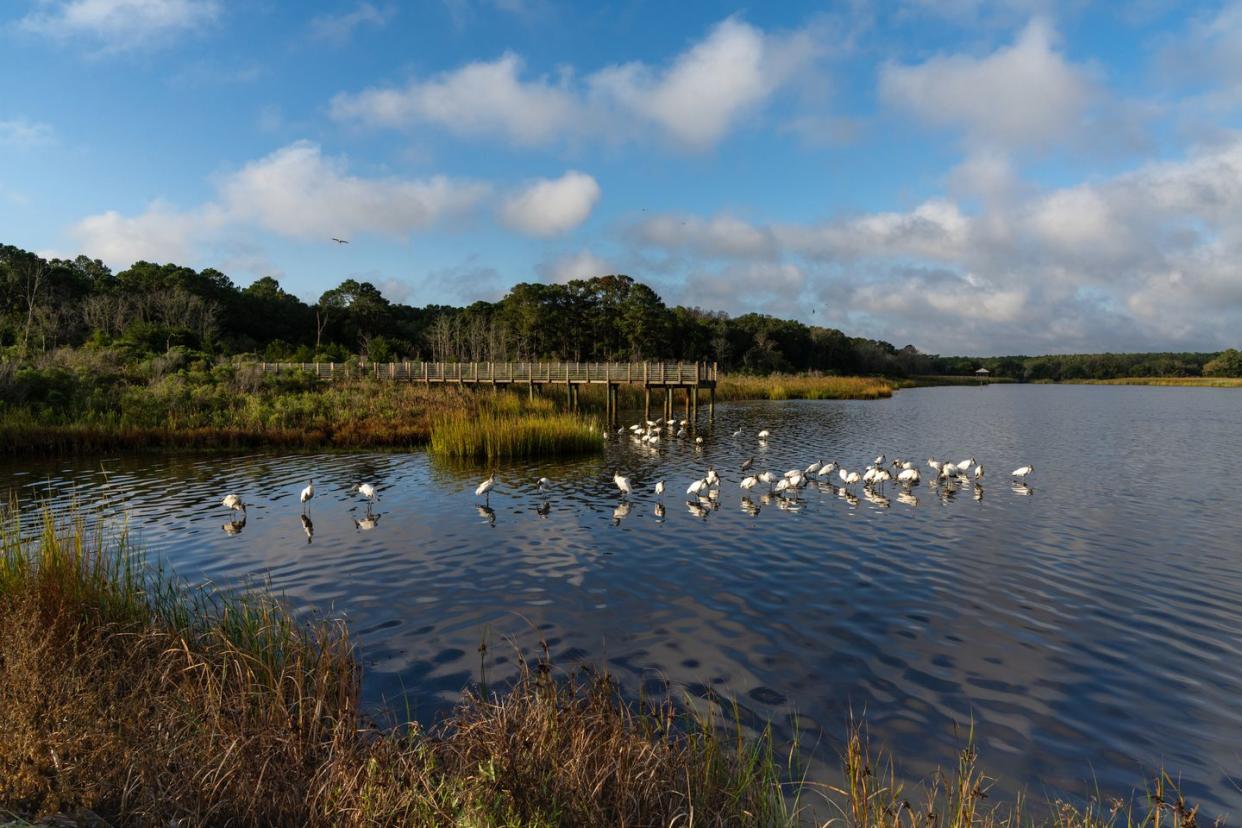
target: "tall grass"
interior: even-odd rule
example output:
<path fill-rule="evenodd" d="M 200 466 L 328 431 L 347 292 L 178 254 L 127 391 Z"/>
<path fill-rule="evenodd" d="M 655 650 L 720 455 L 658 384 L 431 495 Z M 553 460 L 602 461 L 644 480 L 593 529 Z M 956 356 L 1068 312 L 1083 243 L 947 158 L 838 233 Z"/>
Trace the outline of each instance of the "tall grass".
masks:
<path fill-rule="evenodd" d="M 489 460 L 573 455 L 602 451 L 601 428 L 596 421 L 571 414 L 541 414 L 511 415 L 485 413 L 472 416 L 457 414 L 442 418 L 433 423 L 430 446 L 433 452 L 443 457 L 462 460 Z"/>
<path fill-rule="evenodd" d="M 887 379 L 870 377 L 850 377 L 803 374 L 775 374 L 766 376 L 725 375 L 718 380 L 717 396 L 718 400 L 776 400 L 799 399 L 823 400 L 830 399 L 877 399 L 892 396 L 893 386 Z"/>
<path fill-rule="evenodd" d="M 1095 380 L 1070 380 L 1065 382 L 1076 384 L 1122 385 L 1133 385 L 1183 387 L 1234 388 L 1242 388 L 1242 378 L 1220 377 L 1128 377 L 1122 378 Z"/>

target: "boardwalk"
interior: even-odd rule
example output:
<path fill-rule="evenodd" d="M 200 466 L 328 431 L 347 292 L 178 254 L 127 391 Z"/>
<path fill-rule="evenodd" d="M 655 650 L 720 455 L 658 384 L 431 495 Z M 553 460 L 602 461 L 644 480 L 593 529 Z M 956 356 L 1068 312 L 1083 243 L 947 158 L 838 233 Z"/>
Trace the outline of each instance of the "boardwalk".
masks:
<path fill-rule="evenodd" d="M 619 386 L 641 386 L 644 390 L 644 416 L 650 419 L 652 392 L 662 393 L 665 419 L 673 416 L 675 391 L 684 392 L 687 418 L 697 416 L 700 390 L 708 393 L 709 414 L 714 412 L 717 366 L 713 363 L 652 362 L 630 363 L 544 362 L 404 362 L 331 363 L 327 362 L 303 363 L 262 362 L 253 364 L 264 374 L 276 374 L 297 371 L 310 373 L 327 380 L 369 377 L 401 382 L 506 388 L 524 385 L 532 396 L 536 386 L 564 386 L 568 406 L 576 409 L 580 387 L 584 385 L 606 386 L 608 420 L 613 422 L 617 414 Z"/>

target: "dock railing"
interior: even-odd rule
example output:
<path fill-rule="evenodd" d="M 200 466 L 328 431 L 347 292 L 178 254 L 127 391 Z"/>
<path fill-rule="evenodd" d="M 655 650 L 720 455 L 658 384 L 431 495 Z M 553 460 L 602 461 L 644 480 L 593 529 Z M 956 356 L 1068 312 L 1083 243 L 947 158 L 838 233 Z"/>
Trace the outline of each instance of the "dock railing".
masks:
<path fill-rule="evenodd" d="M 362 361 L 346 363 L 324 362 L 248 362 L 265 374 L 278 374 L 296 371 L 309 373 L 326 380 L 368 377 L 409 382 L 476 384 L 577 384 L 675 386 L 715 386 L 718 367 L 713 363 L 659 362 L 428 362 L 423 361 L 373 362 Z"/>

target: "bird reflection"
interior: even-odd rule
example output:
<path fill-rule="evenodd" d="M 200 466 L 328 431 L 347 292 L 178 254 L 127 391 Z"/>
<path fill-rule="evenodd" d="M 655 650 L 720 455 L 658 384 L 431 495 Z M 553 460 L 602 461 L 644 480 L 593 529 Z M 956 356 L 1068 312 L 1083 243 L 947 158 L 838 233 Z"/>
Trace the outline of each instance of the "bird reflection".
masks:
<path fill-rule="evenodd" d="M 903 491 L 898 493 L 896 497 L 897 501 L 905 505 L 912 507 L 917 507 L 919 502 L 918 497 L 907 491 Z"/>
<path fill-rule="evenodd" d="M 890 508 L 891 504 L 889 498 L 870 489 L 864 489 L 864 495 L 869 503 L 884 509 Z"/>
<path fill-rule="evenodd" d="M 850 490 L 844 487 L 838 487 L 838 494 L 841 498 L 845 499 L 850 506 L 857 507 L 860 503 L 860 498 Z"/>
<path fill-rule="evenodd" d="M 977 482 L 973 484 L 973 499 L 978 502 L 982 502 L 984 495 L 984 489 L 982 485 Z"/>
<path fill-rule="evenodd" d="M 701 519 L 706 520 L 710 510 L 704 507 L 697 502 L 693 501 L 686 501 L 686 507 L 688 512 L 694 516 Z"/>
<path fill-rule="evenodd" d="M 614 509 L 612 518 L 614 525 L 619 526 L 622 520 L 627 517 L 630 513 L 632 506 L 629 501 L 621 501 Z"/>
<path fill-rule="evenodd" d="M 663 503 L 657 502 L 654 506 L 653 510 L 658 522 L 663 522 L 666 514 L 666 509 Z"/>
<path fill-rule="evenodd" d="M 314 526 L 310 516 L 304 513 L 300 515 L 300 520 L 302 528 L 306 536 L 308 545 L 313 541 Z"/>
<path fill-rule="evenodd" d="M 547 518 L 550 512 L 550 501 L 545 500 L 536 506 L 535 511 L 541 518 Z"/>
<path fill-rule="evenodd" d="M 244 528 L 246 524 L 246 518 L 243 516 L 240 520 L 236 520 L 225 523 L 221 527 L 224 532 L 230 536 L 239 534 Z"/>
<path fill-rule="evenodd" d="M 494 527 L 496 518 L 495 512 L 489 505 L 483 504 L 485 505 L 476 505 L 477 512 L 480 518 L 486 521 L 489 525 Z"/>
<path fill-rule="evenodd" d="M 375 514 L 368 511 L 364 518 L 354 520 L 356 530 L 361 531 L 368 531 L 376 527 L 381 516 L 380 514 Z"/>
<path fill-rule="evenodd" d="M 1011 489 L 1014 494 L 1025 496 L 1033 495 L 1035 489 L 1024 483 L 1016 483 L 1011 485 Z"/>
<path fill-rule="evenodd" d="M 740 503 L 740 507 L 743 512 L 752 517 L 758 516 L 762 508 L 757 504 L 748 496 L 743 496 Z"/>

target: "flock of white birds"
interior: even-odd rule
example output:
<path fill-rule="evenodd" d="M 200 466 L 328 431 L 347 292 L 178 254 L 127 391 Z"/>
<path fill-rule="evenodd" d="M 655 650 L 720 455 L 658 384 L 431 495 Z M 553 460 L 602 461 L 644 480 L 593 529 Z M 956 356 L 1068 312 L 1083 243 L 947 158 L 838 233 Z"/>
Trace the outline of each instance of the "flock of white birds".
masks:
<path fill-rule="evenodd" d="M 924 479 L 915 461 L 901 458 L 889 459 L 882 453 L 860 471 L 850 469 L 836 461 L 817 460 L 804 467 L 791 469 L 779 474 L 769 470 L 753 473 L 754 456 L 747 459 L 740 464 L 740 488 L 748 493 L 763 485 L 770 496 L 795 497 L 814 480 L 832 483 L 838 479 L 843 490 L 861 484 L 866 492 L 883 492 L 885 485 L 892 482 L 907 494 Z M 929 457 L 926 462 L 930 470 L 929 481 L 939 484 L 954 485 L 965 482 L 979 483 L 985 476 L 984 466 L 972 456 L 957 462 Z M 681 440 L 688 438 L 688 421 L 656 419 L 630 426 L 628 430 L 636 441 L 644 445 L 658 445 L 664 426 Z M 709 465 L 704 476 L 690 482 L 686 490 L 687 498 L 706 498 L 718 492 L 723 482 L 715 467 Z M 633 480 L 617 469 L 611 478 L 624 500 L 635 492 Z M 372 483 L 359 483 L 351 490 L 367 500 L 367 518 L 379 491 Z M 246 505 L 237 494 L 229 493 L 221 500 L 223 508 L 245 515 Z M 489 499 L 497 481 L 494 472 L 476 487 L 474 496 Z M 1011 471 L 1011 480 L 1024 487 L 1027 479 L 1034 471 L 1034 464 L 1025 464 Z M 313 481 L 309 481 L 300 494 L 305 526 L 305 512 L 315 493 Z M 666 492 L 666 479 L 654 481 L 652 489 L 658 499 Z M 756 435 L 761 446 L 766 446 L 772 435 L 770 430 L 762 429 Z M 553 482 L 542 476 L 536 483 L 540 493 L 550 490 Z M 740 428 L 731 435 L 736 439 L 743 437 L 744 431 Z M 703 444 L 703 436 L 694 436 L 695 445 Z M 616 433 L 624 435 L 628 429 L 622 427 Z"/>

